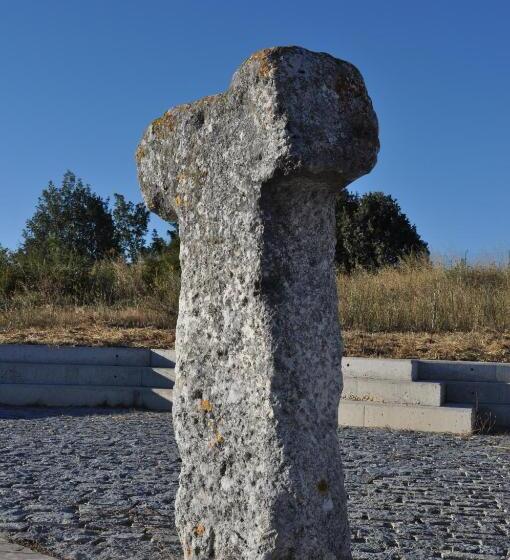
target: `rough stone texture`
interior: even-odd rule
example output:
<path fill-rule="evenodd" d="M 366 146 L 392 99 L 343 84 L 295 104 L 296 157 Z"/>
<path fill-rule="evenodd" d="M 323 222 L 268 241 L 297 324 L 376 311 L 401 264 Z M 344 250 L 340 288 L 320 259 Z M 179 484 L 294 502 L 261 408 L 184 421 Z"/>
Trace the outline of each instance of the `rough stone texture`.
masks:
<path fill-rule="evenodd" d="M 174 439 L 170 413 L 158 413 L 68 409 L 0 409 L 0 533 L 5 531 L 10 539 L 64 560 L 182 560 L 182 550 L 174 526 L 174 501 L 180 467 L 178 452 Z M 447 435 L 346 428 L 339 430 L 346 480 L 354 560 L 507 560 L 510 556 L 510 435 L 459 437 Z"/>
<path fill-rule="evenodd" d="M 174 426 L 183 463 L 176 505 L 176 520 L 186 558 L 201 559 L 341 560 L 351 558 L 342 475 L 337 437 L 337 407 L 341 388 L 340 361 L 341 354 L 334 269 L 334 200 L 340 189 L 373 167 L 378 149 L 377 122 L 360 73 L 351 64 L 297 47 L 272 48 L 254 54 L 238 69 L 227 92 L 172 109 L 150 125 L 137 151 L 140 183 L 149 207 L 167 219 L 180 219 L 182 282 L 176 343 L 177 369 L 174 404 Z"/>

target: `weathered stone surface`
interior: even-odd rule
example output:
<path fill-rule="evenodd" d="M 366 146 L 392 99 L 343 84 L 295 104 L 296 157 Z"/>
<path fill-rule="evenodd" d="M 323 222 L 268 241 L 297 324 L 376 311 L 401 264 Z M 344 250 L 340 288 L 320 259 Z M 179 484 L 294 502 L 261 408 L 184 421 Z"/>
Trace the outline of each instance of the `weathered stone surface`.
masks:
<path fill-rule="evenodd" d="M 377 122 L 361 76 L 351 64 L 297 47 L 267 49 L 253 55 L 238 69 L 227 92 L 174 108 L 150 125 L 137 151 L 140 183 L 149 207 L 167 219 L 180 219 L 182 282 L 177 338 L 177 373 L 173 416 L 183 466 L 176 504 L 176 520 L 186 558 L 328 560 L 351 558 L 344 489 L 336 431 L 338 402 L 341 389 L 340 363 L 341 349 L 334 271 L 334 200 L 340 189 L 373 167 L 378 149 Z"/>

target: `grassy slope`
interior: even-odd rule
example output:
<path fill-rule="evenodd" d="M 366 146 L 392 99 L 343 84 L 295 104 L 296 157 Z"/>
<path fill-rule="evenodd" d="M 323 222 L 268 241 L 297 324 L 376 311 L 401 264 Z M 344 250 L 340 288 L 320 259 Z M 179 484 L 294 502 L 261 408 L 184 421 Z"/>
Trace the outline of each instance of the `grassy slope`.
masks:
<path fill-rule="evenodd" d="M 498 333 L 489 331 L 428 333 L 424 332 L 386 332 L 370 333 L 354 330 L 346 330 L 343 334 L 345 347 L 344 354 L 354 356 L 400 358 L 419 358 L 510 362 L 510 332 Z M 0 329 L 0 344 L 17 343 L 64 345 L 120 346 L 163 348 L 173 347 L 175 340 L 175 330 L 150 326 L 121 326 L 93 320 L 89 314 L 87 321 L 41 326 L 27 326 L 19 328 Z"/>
<path fill-rule="evenodd" d="M 485 265 L 448 267 L 415 263 L 403 263 L 400 267 L 384 269 L 375 274 L 362 272 L 348 276 L 339 274 L 340 313 L 344 327 L 345 355 L 384 357 L 510 361 L 510 268 Z M 54 294 L 48 295 L 41 292 L 24 292 L 0 306 L 0 343 L 26 343 L 170 347 L 174 345 L 179 280 L 167 274 L 158 279 L 157 290 L 144 288 L 139 267 L 111 265 L 109 290 L 114 292 L 116 304 L 106 303 L 106 298 L 99 297 L 96 303 L 85 306 L 71 306 Z"/>

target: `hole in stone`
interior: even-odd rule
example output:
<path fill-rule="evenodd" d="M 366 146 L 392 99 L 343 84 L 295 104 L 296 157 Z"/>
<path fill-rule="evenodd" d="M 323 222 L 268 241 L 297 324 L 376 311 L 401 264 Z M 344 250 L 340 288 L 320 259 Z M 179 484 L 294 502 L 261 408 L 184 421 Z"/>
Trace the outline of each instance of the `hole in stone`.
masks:
<path fill-rule="evenodd" d="M 193 124 L 194 124 L 196 128 L 200 128 L 203 126 L 205 119 L 204 114 L 201 110 L 200 112 L 196 113 L 193 119 Z"/>
<path fill-rule="evenodd" d="M 324 494 L 328 492 L 329 486 L 326 480 L 322 479 L 317 483 L 317 491 L 318 489 L 319 493 Z"/>

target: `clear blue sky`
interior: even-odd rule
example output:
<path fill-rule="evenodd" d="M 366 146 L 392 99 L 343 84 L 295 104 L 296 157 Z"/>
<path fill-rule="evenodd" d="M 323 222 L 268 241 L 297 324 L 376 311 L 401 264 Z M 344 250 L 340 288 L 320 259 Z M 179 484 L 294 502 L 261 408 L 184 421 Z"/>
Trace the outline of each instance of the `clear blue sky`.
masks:
<path fill-rule="evenodd" d="M 0 244 L 15 248 L 25 221 L 32 213 L 38 194 L 51 178 L 58 182 L 66 168 L 74 171 L 104 196 L 120 191 L 133 200 L 140 200 L 133 154 L 145 126 L 171 106 L 224 90 L 237 66 L 255 50 L 274 45 L 300 45 L 312 50 L 325 51 L 355 63 L 363 74 L 380 121 L 382 149 L 376 170 L 351 186 L 357 191 L 381 190 L 394 195 L 435 253 L 506 255 L 510 247 L 510 4 L 509 0 L 347 1 L 260 0 L 256 3 L 239 1 L 101 0 L 0 0 Z"/>

